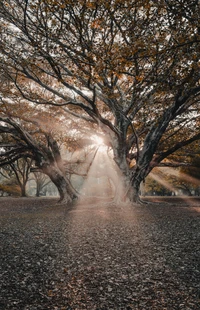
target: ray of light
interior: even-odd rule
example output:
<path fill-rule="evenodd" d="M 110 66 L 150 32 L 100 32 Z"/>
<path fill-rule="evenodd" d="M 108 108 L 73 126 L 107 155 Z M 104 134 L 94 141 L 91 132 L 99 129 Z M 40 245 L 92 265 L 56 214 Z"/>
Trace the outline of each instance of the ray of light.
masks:
<path fill-rule="evenodd" d="M 171 167 L 167 167 L 165 172 L 165 169 L 162 169 L 162 172 L 166 174 L 169 174 L 175 176 L 180 179 L 185 181 L 190 182 L 196 185 L 200 185 L 200 180 L 185 173 L 180 171 L 177 171 L 177 169 Z M 161 168 L 157 168 L 160 169 L 161 171 Z"/>
<path fill-rule="evenodd" d="M 200 185 L 200 180 L 196 178 L 192 177 L 185 173 L 178 171 L 177 170 L 177 169 L 170 167 L 166 167 L 166 170 L 158 167 L 157 169 L 166 175 L 170 175 L 169 174 L 178 178 L 185 181 L 190 182 L 198 186 Z M 155 173 L 151 172 L 150 176 L 156 180 L 158 182 L 171 191 L 175 192 L 178 190 L 175 188 L 168 182 Z M 192 204 L 196 204 L 196 201 L 191 201 L 191 196 L 181 195 L 181 199 L 190 205 Z"/>
<path fill-rule="evenodd" d="M 91 163 L 89 169 L 87 176 L 82 186 L 81 193 L 83 197 L 92 197 L 97 199 L 110 199 L 114 196 L 116 188 L 116 184 L 119 185 L 121 181 L 116 171 L 116 167 L 112 158 L 107 151 L 107 147 L 103 145 L 99 147 L 98 146 L 96 154 L 93 158 Z"/>
<path fill-rule="evenodd" d="M 158 175 L 158 174 L 151 172 L 150 177 L 151 177 L 156 181 L 162 185 L 169 190 L 173 192 L 177 191 L 176 190 L 172 185 L 163 178 Z"/>

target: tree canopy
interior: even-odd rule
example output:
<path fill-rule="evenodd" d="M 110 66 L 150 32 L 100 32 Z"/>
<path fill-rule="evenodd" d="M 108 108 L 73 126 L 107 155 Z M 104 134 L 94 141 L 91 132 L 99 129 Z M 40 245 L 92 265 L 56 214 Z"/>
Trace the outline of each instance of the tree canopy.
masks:
<path fill-rule="evenodd" d="M 128 197 L 135 200 L 141 182 L 155 166 L 166 163 L 167 158 L 182 148 L 200 139 L 199 117 L 200 73 L 199 55 L 200 51 L 199 5 L 197 0 L 184 1 L 162 0 L 158 2 L 147 0 L 134 1 L 108 0 L 95 1 L 83 0 L 70 1 L 40 0 L 32 1 L 12 0 L 2 0 L 0 4 L 0 25 L 1 29 L 0 46 L 1 73 L 2 85 L 9 83 L 13 88 L 9 94 L 2 88 L 2 97 L 20 97 L 22 101 L 43 106 L 57 106 L 66 118 L 70 115 L 91 124 L 104 133 L 105 143 L 113 149 L 113 158 L 121 170 Z"/>

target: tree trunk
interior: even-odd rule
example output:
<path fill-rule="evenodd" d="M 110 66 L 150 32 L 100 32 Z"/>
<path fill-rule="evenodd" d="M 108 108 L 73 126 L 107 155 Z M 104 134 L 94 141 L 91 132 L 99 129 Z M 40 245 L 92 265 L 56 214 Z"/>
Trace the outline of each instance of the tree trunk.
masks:
<path fill-rule="evenodd" d="M 36 197 L 39 197 L 40 195 L 40 187 L 37 181 L 36 184 Z"/>
<path fill-rule="evenodd" d="M 48 175 L 52 182 L 54 183 L 58 190 L 60 197 L 59 202 L 70 203 L 77 197 L 75 190 L 72 187 L 69 181 L 63 174 L 58 167 L 52 165 L 48 165 L 48 166 L 42 168 L 43 172 L 47 175 Z"/>
<path fill-rule="evenodd" d="M 21 197 L 26 197 L 26 186 L 27 185 L 23 184 L 20 186 L 21 190 Z"/>
<path fill-rule="evenodd" d="M 123 181 L 121 182 L 117 182 L 119 183 L 117 188 L 116 193 L 115 201 L 119 202 L 122 201 L 127 201 L 127 200 L 131 202 L 141 203 L 141 200 L 139 194 L 140 189 L 140 185 L 146 176 L 146 173 L 148 169 L 148 165 L 141 165 L 140 163 L 140 166 L 136 164 L 134 168 L 131 169 L 128 162 L 126 157 L 126 153 L 121 149 L 117 147 L 114 151 L 114 159 L 116 163 L 119 168 L 119 179 Z"/>
<path fill-rule="evenodd" d="M 139 193 L 140 189 L 140 185 L 142 181 L 142 179 L 140 180 L 135 174 L 135 178 L 132 179 L 130 183 L 130 187 L 127 193 L 127 198 L 132 202 L 140 203 L 141 201 Z"/>

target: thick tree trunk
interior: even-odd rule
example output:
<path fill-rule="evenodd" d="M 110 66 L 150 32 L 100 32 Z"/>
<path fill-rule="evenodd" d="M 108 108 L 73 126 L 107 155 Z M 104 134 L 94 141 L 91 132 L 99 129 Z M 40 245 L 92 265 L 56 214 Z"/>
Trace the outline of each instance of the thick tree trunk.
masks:
<path fill-rule="evenodd" d="M 126 197 L 128 199 L 132 202 L 136 202 L 137 203 L 141 201 L 140 198 L 139 192 L 140 190 L 140 186 L 142 179 L 141 182 L 138 178 L 137 180 L 137 176 L 135 176 L 136 178 L 133 178 L 130 182 L 130 186 L 127 192 Z"/>
<path fill-rule="evenodd" d="M 114 159 L 116 163 L 119 168 L 119 173 L 118 171 L 120 181 L 122 182 L 119 182 L 116 192 L 115 201 L 119 202 L 122 201 L 128 201 L 132 202 L 141 203 L 141 200 L 139 194 L 140 189 L 140 185 L 146 176 L 146 173 L 148 169 L 148 165 L 140 165 L 138 168 L 137 164 L 134 168 L 131 169 L 127 160 L 125 150 L 123 153 L 123 150 L 117 147 L 115 151 L 114 149 Z"/>
<path fill-rule="evenodd" d="M 77 197 L 75 190 L 72 187 L 70 183 L 60 170 L 60 169 L 52 165 L 49 165 L 44 168 L 43 167 L 43 172 L 48 175 L 52 182 L 54 183 L 58 190 L 60 197 L 59 202 L 70 203 Z"/>

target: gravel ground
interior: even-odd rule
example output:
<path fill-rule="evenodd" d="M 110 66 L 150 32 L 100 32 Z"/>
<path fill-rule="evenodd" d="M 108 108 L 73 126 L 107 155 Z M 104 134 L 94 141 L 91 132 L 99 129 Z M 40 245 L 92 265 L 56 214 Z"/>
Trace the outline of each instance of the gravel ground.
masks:
<path fill-rule="evenodd" d="M 200 309 L 200 200 L 170 200 L 170 205 L 163 200 L 151 201 L 151 205 L 145 206 L 134 205 L 130 206 L 116 206 L 111 203 L 79 203 L 72 207 L 55 205 L 55 200 L 26 198 L 22 199 L 0 198 L 0 310 L 48 310 L 128 310 L 135 309 L 144 310 L 149 309 L 166 310 L 193 310 Z"/>

